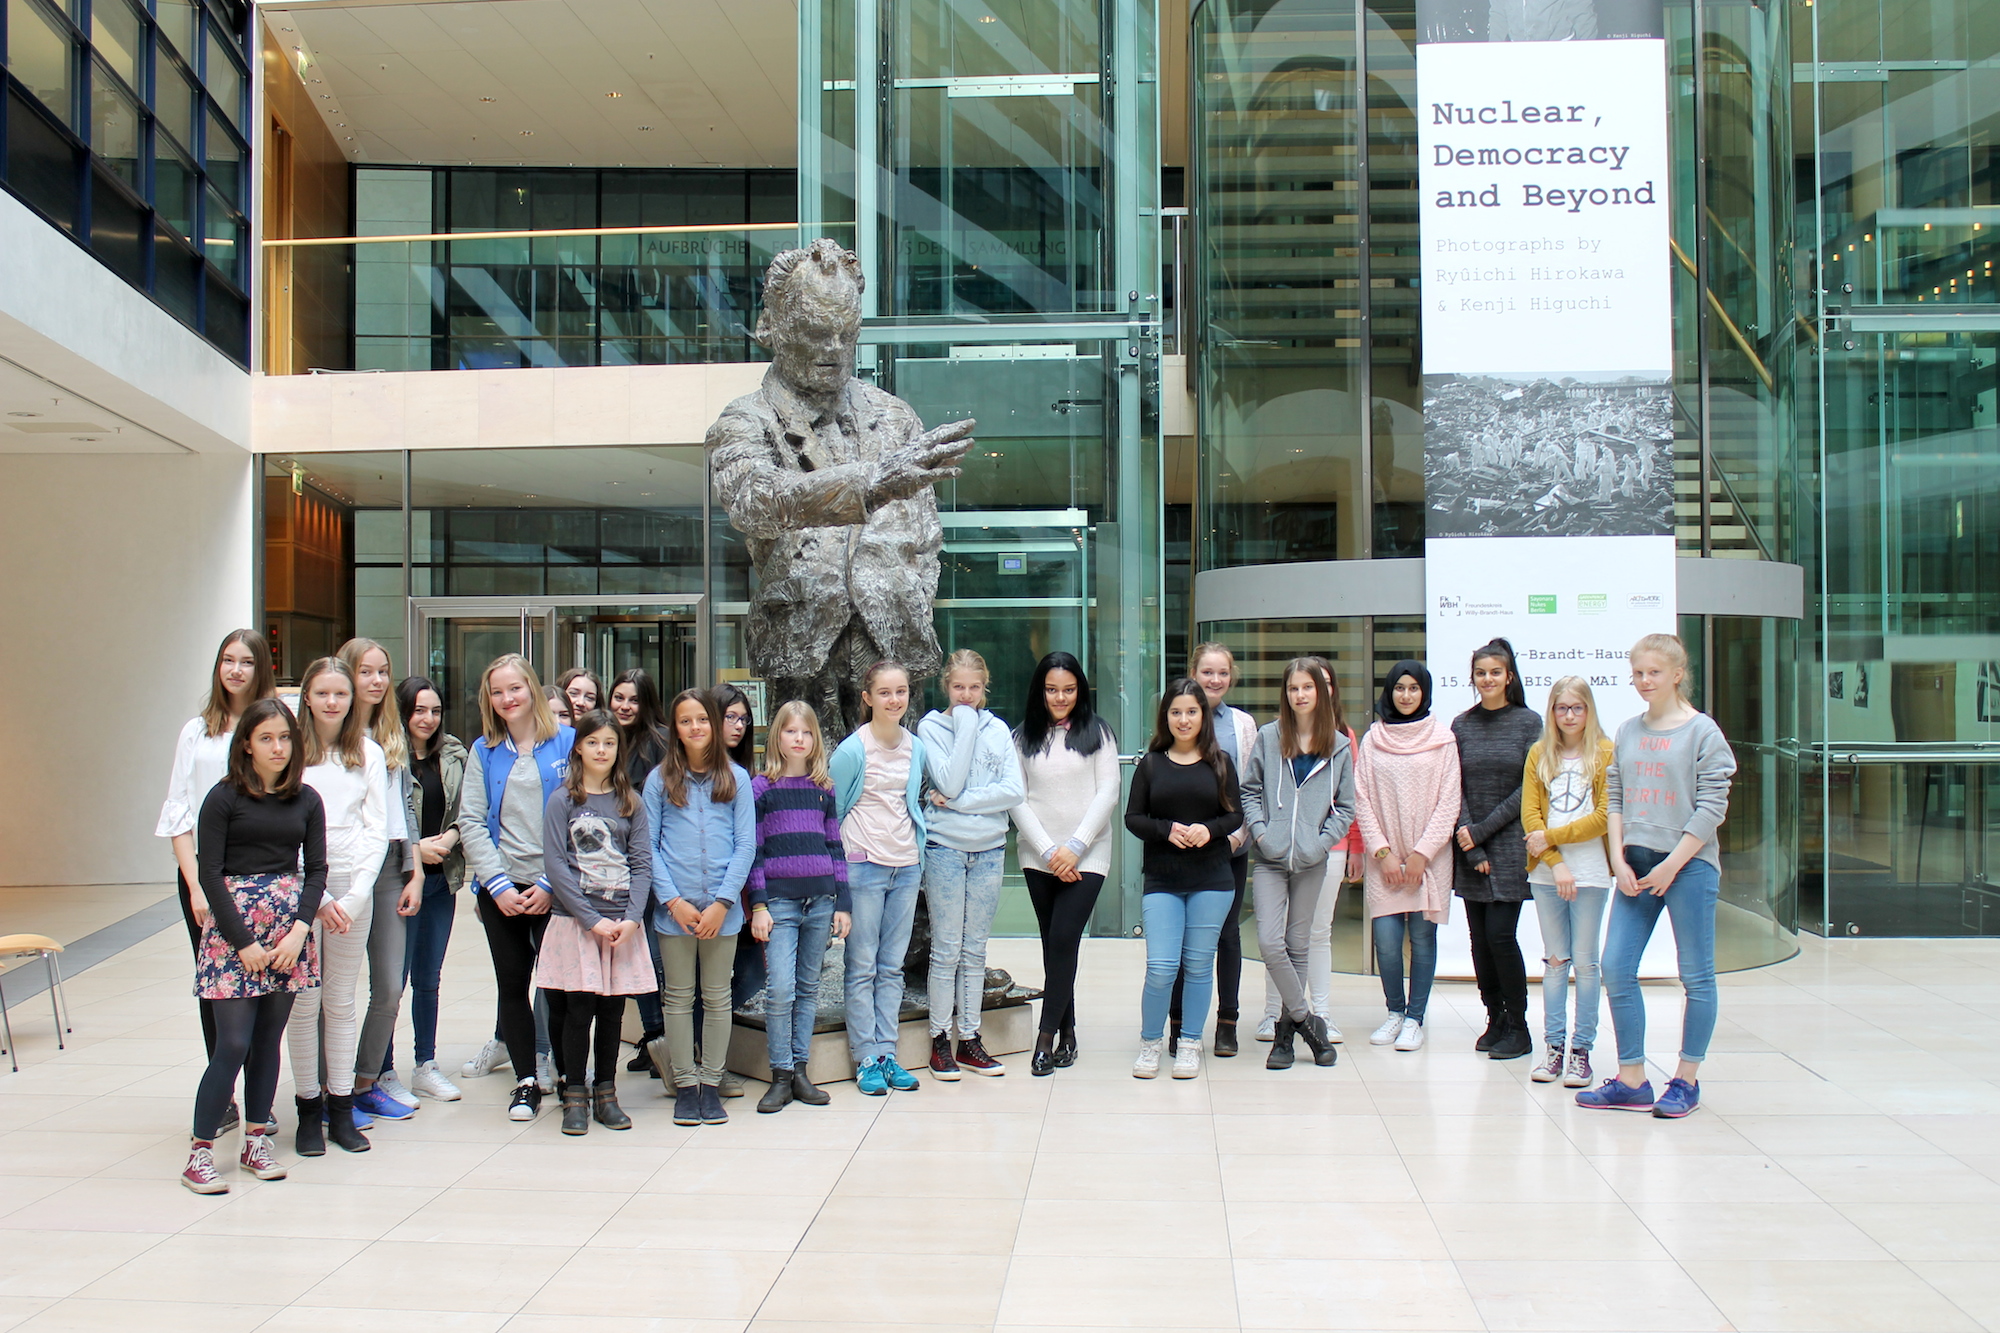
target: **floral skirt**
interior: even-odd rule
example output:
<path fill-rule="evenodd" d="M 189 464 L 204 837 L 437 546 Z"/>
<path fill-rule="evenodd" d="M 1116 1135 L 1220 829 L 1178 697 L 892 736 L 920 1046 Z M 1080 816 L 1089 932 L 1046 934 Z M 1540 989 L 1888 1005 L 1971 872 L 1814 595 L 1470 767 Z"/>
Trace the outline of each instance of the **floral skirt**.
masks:
<path fill-rule="evenodd" d="M 206 1000 L 254 998 L 269 994 L 306 991 L 321 985 L 317 941 L 310 933 L 294 968 L 286 973 L 271 967 L 256 973 L 245 968 L 236 949 L 223 938 L 211 917 L 201 935 L 195 977 L 195 995 Z M 273 951 L 288 932 L 295 917 L 302 888 L 302 877 L 296 873 L 225 877 L 224 884 L 254 941 Z"/>
<path fill-rule="evenodd" d="M 537 957 L 535 986 L 545 989 L 606 995 L 641 995 L 655 992 L 658 986 L 643 923 L 639 932 L 614 948 L 567 915 L 551 914 Z"/>

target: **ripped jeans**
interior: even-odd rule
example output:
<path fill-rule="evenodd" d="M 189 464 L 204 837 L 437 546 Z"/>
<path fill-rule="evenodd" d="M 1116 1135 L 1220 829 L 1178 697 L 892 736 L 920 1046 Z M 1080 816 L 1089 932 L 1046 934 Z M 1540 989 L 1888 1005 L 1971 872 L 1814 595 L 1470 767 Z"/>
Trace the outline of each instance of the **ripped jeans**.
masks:
<path fill-rule="evenodd" d="M 1551 1049 L 1570 1047 L 1588 1052 L 1595 1044 L 1602 993 L 1600 957 L 1605 915 L 1611 888 L 1577 886 L 1575 900 L 1563 901 L 1554 885 L 1531 884 L 1544 950 L 1543 1000 L 1545 1041 Z M 1576 1015 L 1573 1029 L 1567 1026 L 1570 975 L 1573 967 L 1576 979 Z"/>

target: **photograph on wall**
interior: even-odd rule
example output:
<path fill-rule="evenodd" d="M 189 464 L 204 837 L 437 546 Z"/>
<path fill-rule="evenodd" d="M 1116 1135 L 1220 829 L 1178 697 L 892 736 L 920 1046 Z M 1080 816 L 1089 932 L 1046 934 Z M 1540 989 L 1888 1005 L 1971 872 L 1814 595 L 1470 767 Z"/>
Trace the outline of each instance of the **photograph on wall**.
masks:
<path fill-rule="evenodd" d="M 1584 375 L 1530 376 L 1452 374 L 1424 376 L 1426 530 L 1433 537 L 1670 535 L 1673 522 L 1673 412 L 1670 385 L 1633 376 Z"/>
<path fill-rule="evenodd" d="M 1419 0 L 1417 7 L 1419 42 L 1453 42 L 1566 41 L 1664 37 L 1662 0 Z"/>

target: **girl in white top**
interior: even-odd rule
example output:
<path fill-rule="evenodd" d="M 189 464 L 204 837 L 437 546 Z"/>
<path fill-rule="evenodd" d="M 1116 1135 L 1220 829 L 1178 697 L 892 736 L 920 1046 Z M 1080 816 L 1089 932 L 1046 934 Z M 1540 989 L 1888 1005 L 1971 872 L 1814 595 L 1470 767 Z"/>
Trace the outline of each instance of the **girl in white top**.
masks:
<path fill-rule="evenodd" d="M 1247 886 L 1249 859 L 1249 829 L 1247 821 L 1229 836 L 1234 896 L 1220 935 L 1214 973 L 1217 1021 L 1212 1053 L 1221 1059 L 1235 1056 L 1238 1049 L 1237 1022 L 1242 965 L 1241 914 Z M 1211 641 L 1198 644 L 1190 654 L 1191 677 L 1199 683 L 1212 711 L 1212 722 L 1217 744 L 1240 776 L 1255 744 L 1258 728 L 1250 714 L 1224 701 L 1236 678 L 1233 652 L 1224 644 Z M 1176 978 L 1170 1004 L 1171 1036 L 1169 1051 L 1178 1046 L 1183 976 Z M 1259 1029 L 1259 1040 L 1270 1037 Z"/>
<path fill-rule="evenodd" d="M 209 791 L 226 775 L 232 737 L 240 717 L 252 702 L 277 694 L 273 660 L 264 636 L 253 629 L 239 628 L 225 636 L 218 648 L 203 710 L 183 726 L 177 740 L 167 793 L 156 828 L 156 836 L 170 839 L 179 872 L 179 895 L 186 929 L 199 962 L 200 937 L 210 915 L 198 881 L 196 829 L 199 811 Z M 216 1035 L 211 1002 L 201 999 L 199 1006 L 206 1051 L 213 1058 Z M 237 1123 L 234 1102 L 222 1121 L 222 1133 Z"/>
<path fill-rule="evenodd" d="M 318 792 L 324 805 L 328 870 L 326 895 L 316 923 L 322 970 L 321 987 L 298 995 L 287 1030 L 299 1115 L 297 1150 L 302 1157 L 325 1154 L 319 1116 L 324 1107 L 328 1136 L 347 1152 L 368 1151 L 369 1143 L 355 1126 L 352 1096 L 358 1040 L 357 989 L 372 920 L 375 878 L 388 846 L 388 779 L 382 747 L 366 736 L 355 703 L 355 680 L 345 664 L 333 657 L 313 661 L 301 679 L 301 698 L 308 712 L 304 733 L 305 782 Z M 322 1055 L 327 1074 L 323 1100 L 319 1077 Z"/>
<path fill-rule="evenodd" d="M 373 639 L 355 638 L 343 645 L 337 655 L 354 677 L 357 695 L 354 710 L 369 737 L 382 748 L 387 772 L 387 850 L 375 876 L 367 948 L 369 999 L 361 1024 L 353 1093 L 363 1115 L 379 1119 L 404 1119 L 416 1113 L 417 1099 L 384 1064 L 401 1003 L 408 929 L 405 920 L 422 908 L 423 879 L 408 826 L 412 778 L 409 745 L 394 698 L 392 669 L 388 651 Z"/>

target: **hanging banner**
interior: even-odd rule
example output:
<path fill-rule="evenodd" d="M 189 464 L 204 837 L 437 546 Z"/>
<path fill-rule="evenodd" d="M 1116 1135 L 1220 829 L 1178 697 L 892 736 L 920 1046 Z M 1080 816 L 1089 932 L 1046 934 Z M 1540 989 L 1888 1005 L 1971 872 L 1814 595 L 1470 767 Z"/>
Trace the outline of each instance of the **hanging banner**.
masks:
<path fill-rule="evenodd" d="M 1641 708 L 1629 685 L 1628 648 L 1642 634 L 1676 630 L 1670 236 L 1666 58 L 1659 0 L 1419 0 L 1418 84 L 1426 520 L 1427 651 L 1439 712 L 1449 717 L 1477 703 L 1469 675 L 1472 651 L 1498 636 L 1513 643 L 1529 705 L 1543 712 L 1553 680 L 1572 674 L 1589 679 L 1607 732 Z M 1440 976 L 1471 975 L 1470 947 L 1462 931 L 1440 934 Z M 1660 931 L 1640 964 L 1644 975 L 1672 974 L 1672 942 Z M 1531 960 L 1541 951 L 1533 913 L 1523 913 L 1521 947 Z"/>

